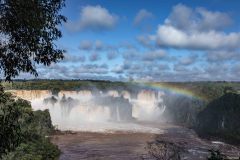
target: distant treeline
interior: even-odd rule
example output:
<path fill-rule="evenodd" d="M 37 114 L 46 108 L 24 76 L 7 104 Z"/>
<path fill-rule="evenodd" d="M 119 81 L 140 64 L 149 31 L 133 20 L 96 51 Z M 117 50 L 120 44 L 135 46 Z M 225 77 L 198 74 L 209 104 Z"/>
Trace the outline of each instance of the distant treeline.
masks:
<path fill-rule="evenodd" d="M 199 97 L 201 97 L 209 102 L 215 99 L 220 97 L 225 94 L 229 92 L 239 93 L 240 89 L 240 82 L 225 82 L 220 81 L 218 82 L 189 82 L 167 83 L 170 84 L 172 86 L 190 91 Z"/>
<path fill-rule="evenodd" d="M 104 90 L 114 89 L 123 90 L 127 90 L 132 92 L 145 87 L 146 86 L 141 84 L 143 83 L 127 82 L 112 81 L 96 80 L 58 80 L 38 79 L 33 80 L 16 80 L 11 83 L 7 82 L 2 82 L 3 87 L 7 90 L 11 90 L 12 89 L 16 90 L 20 89 L 29 90 L 50 90 L 54 92 L 57 92 L 61 90 L 81 90 L 86 89 L 95 90 L 93 89 L 105 91 Z M 175 88 L 185 90 L 192 92 L 199 97 L 201 97 L 206 100 L 210 101 L 219 97 L 223 95 L 228 92 L 235 92 L 235 93 L 240 91 L 240 82 L 231 82 L 220 81 L 216 82 L 159 82 L 159 84 L 162 84 L 170 88 Z M 155 83 L 157 82 L 152 82 Z"/>
<path fill-rule="evenodd" d="M 102 89 L 111 88 L 115 88 L 124 87 L 122 88 L 128 87 L 129 84 L 128 83 L 120 82 L 104 81 L 92 80 L 16 80 L 10 83 L 8 82 L 2 82 L 3 87 L 7 90 L 12 89 L 17 89 L 36 90 L 50 90 L 54 89 L 65 90 L 78 90 L 90 88 Z"/>

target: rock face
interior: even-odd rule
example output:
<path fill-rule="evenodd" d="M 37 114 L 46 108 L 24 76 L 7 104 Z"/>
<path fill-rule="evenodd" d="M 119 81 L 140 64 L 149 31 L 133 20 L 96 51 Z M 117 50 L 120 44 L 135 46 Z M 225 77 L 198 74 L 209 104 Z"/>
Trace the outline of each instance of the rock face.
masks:
<path fill-rule="evenodd" d="M 231 143 L 240 143 L 240 95 L 238 94 L 232 93 L 228 93 L 208 104 L 206 108 L 201 112 L 199 113 L 198 118 L 198 123 L 196 129 L 199 134 L 203 136 L 217 137 L 227 141 Z"/>
<path fill-rule="evenodd" d="M 107 95 L 114 97 L 119 97 L 119 95 L 118 91 L 114 90 L 109 90 L 107 93 Z"/>
<path fill-rule="evenodd" d="M 164 115 L 166 121 L 183 125 L 191 127 L 195 125 L 196 123 L 196 119 L 199 112 L 206 106 L 206 102 L 205 102 L 201 100 L 184 96 L 176 95 L 168 95 L 163 97 L 166 108 Z"/>
<path fill-rule="evenodd" d="M 133 120 L 132 113 L 132 105 L 129 101 L 129 100 L 124 98 L 123 96 L 119 97 L 109 96 L 105 96 L 107 97 L 99 97 L 95 99 L 94 100 L 96 105 L 104 106 L 108 108 L 110 111 L 110 115 L 111 119 L 109 120 L 114 121 L 129 121 Z"/>
<path fill-rule="evenodd" d="M 133 116 L 141 120 L 142 121 L 159 121 L 162 114 L 165 110 L 165 106 L 162 97 L 164 94 L 163 92 L 159 91 L 150 90 L 142 89 L 144 90 L 140 90 L 136 97 L 130 100 L 132 102 L 133 106 Z"/>
<path fill-rule="evenodd" d="M 58 93 L 58 97 L 63 97 L 64 95 L 67 96 L 71 96 L 72 98 L 83 97 L 88 99 L 92 97 L 92 92 L 89 90 L 82 90 L 78 91 L 61 91 Z"/>
<path fill-rule="evenodd" d="M 79 102 L 77 100 L 70 97 L 66 97 L 66 96 L 64 93 L 63 95 L 59 103 L 60 103 L 61 111 L 61 113 L 63 117 L 64 118 L 68 116 L 69 116 L 70 113 L 73 108 L 73 107 L 77 106 Z"/>
<path fill-rule="evenodd" d="M 157 140 L 156 142 L 152 142 L 148 143 L 147 148 L 148 152 L 154 159 L 161 160 L 181 160 L 180 156 L 181 148 L 181 147 L 171 142 L 165 141 L 161 141 Z"/>
<path fill-rule="evenodd" d="M 11 92 L 14 96 L 19 97 L 26 100 L 30 101 L 32 100 L 45 98 L 51 96 L 52 94 L 50 90 L 8 90 L 8 92 Z"/>
<path fill-rule="evenodd" d="M 50 96 L 52 97 L 45 98 L 43 101 L 45 105 L 46 103 L 46 105 L 50 103 L 53 107 L 57 102 L 58 101 L 56 97 L 54 96 Z"/>
<path fill-rule="evenodd" d="M 130 100 L 131 99 L 131 95 L 128 91 L 124 90 L 121 92 L 121 95 L 126 99 Z"/>

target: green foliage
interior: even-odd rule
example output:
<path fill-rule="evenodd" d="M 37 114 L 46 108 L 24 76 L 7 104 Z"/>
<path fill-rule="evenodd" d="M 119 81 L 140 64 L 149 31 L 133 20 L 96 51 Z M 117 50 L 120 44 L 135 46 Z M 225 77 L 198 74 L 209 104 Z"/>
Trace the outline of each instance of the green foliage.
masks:
<path fill-rule="evenodd" d="M 238 82 L 162 82 L 160 83 L 156 83 L 168 88 L 172 88 L 182 90 L 186 90 L 184 91 L 190 92 L 194 95 L 203 99 L 209 102 L 220 97 L 226 93 L 227 92 L 233 92 L 237 93 L 237 89 L 238 91 L 240 88 L 240 83 Z"/>
<path fill-rule="evenodd" d="M 15 159 L 24 160 L 56 160 L 58 157 L 60 153 L 60 152 L 56 146 L 50 143 L 48 139 L 42 139 L 34 142 L 22 143 L 14 150 L 16 151 L 11 152 L 4 156 L 3 155 L 3 160 L 17 160 Z"/>
<path fill-rule="evenodd" d="M 198 118 L 198 124 L 196 127 L 197 132 L 201 135 L 204 136 L 211 137 L 217 137 L 222 139 L 230 143 L 240 143 L 240 111 L 240 95 L 238 94 L 229 92 L 223 96 L 209 103 L 205 109 L 199 113 Z"/>
<path fill-rule="evenodd" d="M 58 94 L 60 91 L 60 89 L 56 87 L 55 88 L 51 88 L 52 95 L 58 95 Z"/>
<path fill-rule="evenodd" d="M 12 150 L 17 146 L 18 146 L 22 139 L 23 138 L 21 132 L 21 126 L 24 125 L 26 119 L 23 117 L 27 117 L 32 113 L 31 108 L 28 102 L 20 99 L 19 100 L 15 100 L 11 98 L 11 95 L 1 92 L 0 95 L 0 137 L 1 141 L 0 146 L 0 155 L 7 152 Z"/>
<path fill-rule="evenodd" d="M 120 89 L 129 90 L 134 90 L 139 89 L 142 87 L 140 85 L 132 83 L 120 82 L 103 81 L 83 80 L 30 80 L 26 81 L 22 80 L 17 80 L 19 81 L 14 81 L 14 83 L 3 82 L 2 84 L 5 89 L 7 90 L 16 89 L 35 90 L 50 90 L 55 94 L 56 94 L 61 90 L 75 90 L 88 89 L 93 90 L 91 89 L 96 89 L 104 91 L 110 89 L 117 89 L 122 90 Z"/>
<path fill-rule="evenodd" d="M 226 156 L 224 155 L 218 150 L 210 149 L 212 150 L 208 150 L 210 151 L 210 156 L 206 159 L 209 160 L 228 160 Z"/>
<path fill-rule="evenodd" d="M 32 63 L 35 62 L 38 64 L 49 65 L 53 62 L 57 62 L 59 60 L 63 58 L 63 54 L 64 50 L 58 49 L 54 43 L 54 41 L 58 39 L 62 36 L 61 31 L 56 27 L 67 19 L 58 12 L 64 7 L 64 0 L 0 0 L 0 33 L 1 37 L 0 44 L 0 69 L 2 70 L 7 81 L 10 81 L 12 77 L 18 76 L 20 72 L 28 72 L 37 76 L 36 66 Z"/>
<path fill-rule="evenodd" d="M 57 147 L 50 143 L 50 141 L 45 137 L 52 132 L 54 128 L 53 128 L 48 110 L 42 111 L 32 111 L 31 106 L 29 102 L 21 99 L 16 99 L 9 94 L 2 91 L 0 93 L 0 140 L 1 138 L 0 145 L 0 157 L 11 160 L 12 159 L 27 160 L 38 159 L 43 160 L 50 159 L 54 159 L 60 155 L 59 151 Z"/>
<path fill-rule="evenodd" d="M 21 132 L 25 141 L 33 140 L 41 138 L 46 135 L 49 135 L 53 130 L 54 129 L 52 125 L 50 115 L 48 110 L 42 111 L 38 110 L 40 111 L 34 111 L 31 116 L 25 117 L 25 122 L 21 127 Z"/>

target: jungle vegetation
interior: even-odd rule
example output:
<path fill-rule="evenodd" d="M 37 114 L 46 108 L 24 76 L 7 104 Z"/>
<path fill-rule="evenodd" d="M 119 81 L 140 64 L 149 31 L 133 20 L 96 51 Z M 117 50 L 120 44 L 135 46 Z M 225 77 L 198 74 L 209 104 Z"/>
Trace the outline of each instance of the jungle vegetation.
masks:
<path fill-rule="evenodd" d="M 33 159 L 42 160 L 51 159 L 55 159 L 59 156 L 60 152 L 56 146 L 52 144 L 48 138 L 45 137 L 49 136 L 54 130 L 54 128 L 52 125 L 50 115 L 48 110 L 42 111 L 33 111 L 31 107 L 30 102 L 21 99 L 17 99 L 10 94 L 4 92 L 2 89 L 0 92 L 0 137 L 1 141 L 0 146 L 0 159 L 12 160 L 19 159 L 29 160 Z"/>

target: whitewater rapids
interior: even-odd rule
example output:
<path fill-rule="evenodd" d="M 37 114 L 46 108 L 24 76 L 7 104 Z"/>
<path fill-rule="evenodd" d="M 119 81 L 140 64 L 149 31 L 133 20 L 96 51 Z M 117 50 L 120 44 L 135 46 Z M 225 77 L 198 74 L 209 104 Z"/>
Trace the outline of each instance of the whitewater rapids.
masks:
<path fill-rule="evenodd" d="M 56 95 L 52 95 L 51 91 L 45 90 L 14 90 L 16 91 L 11 91 L 14 95 L 30 101 L 34 110 L 41 110 L 48 109 L 50 113 L 52 122 L 58 129 L 64 131 L 69 130 L 73 131 L 94 132 L 112 132 L 121 131 L 149 133 L 159 133 L 163 132 L 159 128 L 147 125 L 144 125 L 144 122 L 156 122 L 161 120 L 161 116 L 165 110 L 165 106 L 162 97 L 165 92 L 146 90 L 142 90 L 137 93 L 135 97 L 127 91 L 110 90 L 105 93 L 98 91 L 98 95 L 89 90 L 71 91 L 61 91 Z"/>

